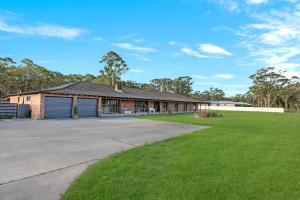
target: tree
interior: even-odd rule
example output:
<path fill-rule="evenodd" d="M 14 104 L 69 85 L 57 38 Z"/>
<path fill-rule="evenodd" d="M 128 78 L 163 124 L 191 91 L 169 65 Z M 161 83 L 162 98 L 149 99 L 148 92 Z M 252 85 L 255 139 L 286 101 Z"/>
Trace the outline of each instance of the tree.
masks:
<path fill-rule="evenodd" d="M 184 95 L 188 95 L 193 91 L 192 87 L 193 81 L 192 83 L 192 78 L 188 76 L 182 76 L 184 77 L 179 77 L 175 79 L 174 80 L 174 91 L 175 89 L 174 93 L 182 94 Z"/>
<path fill-rule="evenodd" d="M 216 88 L 212 88 L 212 87 L 208 90 L 206 90 L 202 92 L 198 91 L 195 92 L 192 96 L 197 99 L 204 101 L 212 100 L 213 101 L 220 100 L 224 100 L 225 98 L 225 92 L 223 90 Z"/>
<path fill-rule="evenodd" d="M 12 61 L 14 60 L 8 57 L 0 57 L 0 97 L 6 95 L 8 93 L 9 85 L 9 84 L 13 84 L 8 81 L 9 80 L 8 69 L 16 64 L 16 62 Z"/>
<path fill-rule="evenodd" d="M 174 83 L 172 79 L 168 78 L 162 78 L 158 79 L 154 79 L 150 81 L 150 84 L 154 86 L 152 87 L 157 91 L 164 92 L 168 92 L 173 93 L 174 91 L 174 86 L 173 82 Z"/>
<path fill-rule="evenodd" d="M 288 80 L 288 84 L 284 85 L 284 87 L 282 87 L 280 94 L 280 96 L 283 102 L 283 106 L 285 109 L 289 109 L 287 108 L 292 107 L 291 103 L 295 104 L 297 100 L 297 98 L 291 98 L 297 96 L 300 90 L 299 90 L 300 88 L 298 87 L 299 79 L 298 77 L 294 76 L 292 78 Z"/>
<path fill-rule="evenodd" d="M 0 56 L 0 97 L 7 96 L 5 95 L 23 92 L 34 91 L 42 89 L 56 86 L 80 80 L 81 81 L 93 82 L 97 78 L 90 74 L 84 75 L 76 74 L 64 75 L 58 72 L 50 71 L 43 67 L 36 64 L 31 60 L 29 58 L 25 58 L 21 60 L 20 64 L 18 64 L 10 58 L 6 57 L 2 58 Z"/>
<path fill-rule="evenodd" d="M 210 95 L 208 91 L 207 90 L 203 92 L 199 91 L 197 91 L 192 94 L 193 98 L 197 99 L 201 101 L 206 101 L 210 100 Z"/>
<path fill-rule="evenodd" d="M 209 91 L 210 96 L 210 100 L 224 100 L 225 98 L 225 93 L 222 89 L 214 88 L 211 87 Z"/>
<path fill-rule="evenodd" d="M 277 71 L 276 72 L 274 67 L 270 67 L 268 68 L 264 68 L 259 70 L 254 74 L 249 77 L 253 81 L 253 85 L 249 89 L 250 91 L 255 97 L 259 106 L 270 107 L 272 107 L 275 102 L 280 95 L 284 87 L 289 84 L 289 79 L 284 76 L 282 71 Z"/>
<path fill-rule="evenodd" d="M 110 51 L 106 54 L 105 54 L 99 62 L 102 63 L 104 63 L 104 65 L 103 69 L 100 70 L 100 74 L 101 78 L 100 79 L 104 80 L 105 83 L 113 85 L 119 80 L 121 79 L 121 75 L 128 71 L 129 69 L 125 61 L 116 53 L 112 51 Z"/>
<path fill-rule="evenodd" d="M 237 102 L 245 102 L 251 104 L 253 101 L 252 95 L 248 94 L 250 93 L 247 93 L 243 94 L 236 94 L 236 95 L 229 98 L 229 100 Z"/>
<path fill-rule="evenodd" d="M 141 88 L 141 84 L 134 81 L 128 80 L 127 81 L 123 81 L 124 86 L 132 88 Z"/>

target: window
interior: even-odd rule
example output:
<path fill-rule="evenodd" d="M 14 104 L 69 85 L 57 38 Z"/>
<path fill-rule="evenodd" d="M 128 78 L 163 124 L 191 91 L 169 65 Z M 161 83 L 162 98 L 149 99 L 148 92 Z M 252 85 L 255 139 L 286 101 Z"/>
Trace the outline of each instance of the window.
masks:
<path fill-rule="evenodd" d="M 163 111 L 166 112 L 168 111 L 168 103 L 167 102 L 163 102 Z"/>
<path fill-rule="evenodd" d="M 178 103 L 175 103 L 174 106 L 174 111 L 177 112 L 178 112 Z"/>
<path fill-rule="evenodd" d="M 30 101 L 31 100 L 31 96 L 26 96 L 26 101 Z"/>
<path fill-rule="evenodd" d="M 102 109 L 103 113 L 107 114 L 110 113 L 119 113 L 120 109 L 119 111 L 119 100 L 111 99 L 104 99 L 102 102 Z"/>
<path fill-rule="evenodd" d="M 188 109 L 188 104 L 186 102 L 184 105 L 184 111 L 187 111 Z"/>
<path fill-rule="evenodd" d="M 148 112 L 148 102 L 146 101 L 136 101 L 135 108 L 135 112 Z"/>

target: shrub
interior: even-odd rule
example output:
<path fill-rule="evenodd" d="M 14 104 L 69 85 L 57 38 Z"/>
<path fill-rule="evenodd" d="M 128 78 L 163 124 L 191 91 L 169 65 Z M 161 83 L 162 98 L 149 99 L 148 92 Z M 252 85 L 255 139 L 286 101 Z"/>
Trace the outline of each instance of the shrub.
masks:
<path fill-rule="evenodd" d="M 223 115 L 221 113 L 206 111 L 199 111 L 201 112 L 197 112 L 196 115 L 195 113 L 196 117 L 201 118 L 223 118 Z"/>
<path fill-rule="evenodd" d="M 78 109 L 77 105 L 74 105 L 73 110 L 73 114 L 74 116 L 78 116 Z"/>

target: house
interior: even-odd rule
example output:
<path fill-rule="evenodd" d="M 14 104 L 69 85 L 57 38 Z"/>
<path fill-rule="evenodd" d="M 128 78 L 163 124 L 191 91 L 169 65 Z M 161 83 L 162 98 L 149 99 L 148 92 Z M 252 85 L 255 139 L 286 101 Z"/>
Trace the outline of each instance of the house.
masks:
<path fill-rule="evenodd" d="M 83 82 L 77 82 L 69 84 L 42 90 L 6 96 L 7 101 L 11 103 L 26 104 L 30 105 L 32 119 L 45 119 L 68 118 L 74 117 L 74 108 L 77 108 L 79 118 L 84 117 L 95 117 L 117 115 L 147 114 L 150 113 L 165 113 L 190 112 L 197 111 L 199 102 L 195 99 L 177 94 L 144 90 L 136 88 L 132 88 L 124 87 L 119 83 L 114 86 L 109 85 Z"/>

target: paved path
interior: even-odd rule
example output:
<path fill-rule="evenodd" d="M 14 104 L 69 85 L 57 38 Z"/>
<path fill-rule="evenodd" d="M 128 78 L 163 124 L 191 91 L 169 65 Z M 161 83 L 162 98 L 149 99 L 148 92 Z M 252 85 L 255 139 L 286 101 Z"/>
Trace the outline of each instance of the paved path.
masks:
<path fill-rule="evenodd" d="M 89 118 L 91 119 L 69 120 L 0 120 L 0 200 L 54 200 L 59 199 L 60 195 L 77 176 L 90 164 L 111 154 L 135 147 L 143 144 L 161 140 L 178 135 L 200 129 L 206 127 L 185 124 L 129 118 L 107 118 L 103 119 Z"/>

